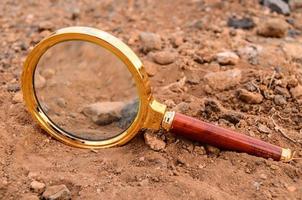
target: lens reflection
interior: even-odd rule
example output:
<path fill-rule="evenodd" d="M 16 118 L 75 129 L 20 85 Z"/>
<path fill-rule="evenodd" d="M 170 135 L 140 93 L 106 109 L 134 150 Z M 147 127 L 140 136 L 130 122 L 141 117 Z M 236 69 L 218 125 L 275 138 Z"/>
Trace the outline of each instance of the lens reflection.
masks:
<path fill-rule="evenodd" d="M 115 136 L 126 130 L 134 120 L 138 112 L 139 104 L 139 100 L 135 83 L 131 74 L 123 62 L 112 53 L 105 49 L 93 43 L 81 41 L 68 41 L 56 45 L 50 48 L 41 58 L 36 68 L 34 80 L 34 85 L 37 99 L 42 109 L 52 122 L 71 135 L 80 138 L 88 140 L 104 140 Z"/>

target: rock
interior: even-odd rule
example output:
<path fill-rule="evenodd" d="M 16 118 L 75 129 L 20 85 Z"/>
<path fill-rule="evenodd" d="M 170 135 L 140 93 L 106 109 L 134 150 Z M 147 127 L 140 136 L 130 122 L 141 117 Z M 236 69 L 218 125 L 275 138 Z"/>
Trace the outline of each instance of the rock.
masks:
<path fill-rule="evenodd" d="M 298 42 L 288 42 L 284 44 L 282 48 L 283 48 L 283 50 L 288 57 L 293 60 L 302 63 L 302 44 Z"/>
<path fill-rule="evenodd" d="M 258 57 L 260 54 L 263 48 L 262 47 L 257 45 L 258 46 L 253 45 L 250 45 L 243 47 L 239 49 L 238 48 L 238 53 L 240 57 L 245 59 L 248 60 L 249 63 L 254 65 L 258 64 Z"/>
<path fill-rule="evenodd" d="M 45 184 L 41 182 L 36 181 L 32 181 L 30 185 L 30 188 L 33 192 L 37 193 L 41 194 L 40 193 L 44 192 L 45 188 Z"/>
<path fill-rule="evenodd" d="M 225 111 L 227 112 L 220 117 L 228 121 L 229 122 L 234 124 L 238 124 L 240 121 L 244 116 L 242 114 L 230 111 Z"/>
<path fill-rule="evenodd" d="M 19 199 L 22 200 L 39 200 L 39 197 L 33 194 L 25 194 Z"/>
<path fill-rule="evenodd" d="M 266 174 L 260 174 L 260 178 L 264 180 L 266 180 L 268 178 Z"/>
<path fill-rule="evenodd" d="M 45 191 L 42 195 L 42 197 L 46 200 L 70 200 L 71 198 L 71 194 L 67 187 L 64 185 L 53 185 L 55 186 L 51 186 L 47 187 Z"/>
<path fill-rule="evenodd" d="M 186 82 L 190 84 L 195 85 L 200 83 L 200 78 L 198 74 L 194 72 L 191 71 L 191 72 L 187 74 L 187 78 Z"/>
<path fill-rule="evenodd" d="M 290 95 L 287 89 L 279 86 L 276 86 L 274 92 L 279 95 L 281 95 L 288 98 L 289 96 L 290 98 Z"/>
<path fill-rule="evenodd" d="M 21 92 L 17 92 L 14 96 L 12 100 L 13 105 L 14 104 L 21 103 L 23 100 L 23 96 Z"/>
<path fill-rule="evenodd" d="M 158 35 L 154 33 L 146 32 L 141 32 L 139 35 L 139 37 L 142 43 L 143 47 L 142 47 L 144 52 L 148 52 L 152 50 L 157 50 L 161 49 L 161 37 Z"/>
<path fill-rule="evenodd" d="M 99 125 L 107 125 L 115 121 L 117 121 L 122 117 L 121 112 L 125 105 L 125 103 L 123 102 L 100 102 L 92 104 L 91 104 L 83 108 L 82 112 L 85 116 L 90 117 L 93 122 Z"/>
<path fill-rule="evenodd" d="M 234 65 L 238 62 L 239 58 L 237 54 L 231 51 L 227 51 L 225 52 L 221 52 L 216 55 L 216 59 L 219 64 L 224 65 Z"/>
<path fill-rule="evenodd" d="M 10 92 L 18 92 L 20 89 L 20 87 L 18 83 L 10 83 L 12 84 L 8 84 L 7 87 L 7 91 Z"/>
<path fill-rule="evenodd" d="M 60 97 L 59 97 L 55 99 L 56 104 L 60 107 L 63 108 L 67 107 L 66 106 L 66 102 L 64 98 Z"/>
<path fill-rule="evenodd" d="M 277 105 L 281 105 L 279 106 L 284 105 L 287 103 L 287 102 L 285 98 L 281 95 L 275 95 L 274 99 L 274 103 Z"/>
<path fill-rule="evenodd" d="M 296 77 L 294 76 L 290 76 L 287 81 L 287 86 L 288 88 L 292 88 L 297 87 L 299 83 Z"/>
<path fill-rule="evenodd" d="M 235 86 L 240 82 L 241 78 L 241 70 L 237 69 L 234 69 L 225 71 L 217 72 L 213 72 L 207 73 L 204 77 L 205 82 L 213 89 L 218 90 L 223 90 L 228 89 Z"/>
<path fill-rule="evenodd" d="M 165 148 L 166 144 L 163 140 L 160 139 L 154 134 L 149 131 L 146 131 L 144 134 L 145 143 L 149 146 L 152 150 L 157 151 L 163 150 Z"/>
<path fill-rule="evenodd" d="M 189 108 L 189 104 L 185 102 L 182 102 L 178 104 L 173 108 L 174 111 L 182 113 L 186 113 L 187 110 L 188 112 Z"/>
<path fill-rule="evenodd" d="M 212 155 L 218 156 L 220 153 L 220 149 L 219 149 L 215 147 L 210 145 L 206 145 L 205 147 L 207 154 Z"/>
<path fill-rule="evenodd" d="M 205 155 L 206 153 L 206 151 L 204 147 L 202 146 L 195 146 L 194 148 L 194 152 L 199 155 Z"/>
<path fill-rule="evenodd" d="M 288 186 L 287 189 L 289 192 L 295 192 L 297 188 L 294 186 Z"/>
<path fill-rule="evenodd" d="M 275 18 L 273 19 L 268 19 L 263 22 L 264 23 L 259 24 L 259 26 L 257 30 L 257 34 L 261 36 L 268 37 L 282 38 L 283 37 L 286 35 L 288 27 L 287 23 L 284 20 Z"/>
<path fill-rule="evenodd" d="M 50 21 L 44 21 L 40 22 L 38 26 L 39 32 L 46 31 L 44 30 L 49 30 L 49 31 L 53 30 L 54 26 L 52 22 Z"/>
<path fill-rule="evenodd" d="M 156 64 L 152 63 L 154 62 L 145 61 L 144 64 L 144 66 L 149 77 L 154 77 L 152 76 L 156 75 L 157 71 L 157 67 Z"/>
<path fill-rule="evenodd" d="M 70 18 L 73 20 L 75 20 L 79 18 L 80 16 L 81 11 L 80 10 L 79 8 L 73 7 L 75 8 L 71 8 L 70 12 L 71 12 Z"/>
<path fill-rule="evenodd" d="M 43 70 L 43 72 L 41 73 L 44 78 L 47 79 L 48 79 L 52 78 L 55 74 L 55 70 L 50 68 L 46 68 L 48 69 Z"/>
<path fill-rule="evenodd" d="M 168 51 L 160 51 L 162 52 L 157 52 L 153 54 L 153 59 L 157 64 L 166 65 L 170 64 L 174 62 L 176 58 L 176 53 L 175 53 Z"/>
<path fill-rule="evenodd" d="M 255 25 L 255 24 L 252 18 L 248 18 L 246 17 L 239 19 L 235 17 L 231 17 L 229 18 L 227 23 L 229 27 L 232 27 L 238 29 L 238 28 L 243 29 L 250 29 L 254 27 Z"/>
<path fill-rule="evenodd" d="M 255 190 L 259 190 L 261 185 L 261 182 L 256 182 L 256 180 L 253 184 L 253 186 L 257 189 Z"/>
<path fill-rule="evenodd" d="M 269 8 L 272 12 L 276 12 L 280 14 L 287 15 L 291 14 L 290 13 L 290 9 L 289 4 L 282 0 L 263 0 L 263 5 Z"/>
<path fill-rule="evenodd" d="M 258 104 L 262 102 L 263 101 L 263 97 L 260 93 L 256 93 L 250 92 L 244 89 L 240 89 L 239 91 L 238 89 L 238 98 L 243 101 L 250 104 Z"/>
<path fill-rule="evenodd" d="M 121 118 L 118 123 L 118 126 L 122 129 L 126 129 L 132 123 L 136 116 L 139 108 L 139 99 L 136 99 L 129 103 L 125 104 L 121 111 Z"/>
<path fill-rule="evenodd" d="M 36 74 L 35 77 L 35 81 L 34 79 L 35 83 L 34 81 L 35 85 L 35 89 L 41 89 L 45 87 L 46 85 L 46 79 L 42 76 L 40 74 Z"/>
<path fill-rule="evenodd" d="M 291 96 L 296 99 L 298 99 L 302 98 L 302 86 L 300 85 L 299 85 L 295 87 L 290 89 Z"/>
<path fill-rule="evenodd" d="M 267 134 L 271 133 L 271 130 L 266 126 L 262 124 L 258 124 L 258 129 L 257 127 L 258 131 L 261 131 L 259 132 Z"/>

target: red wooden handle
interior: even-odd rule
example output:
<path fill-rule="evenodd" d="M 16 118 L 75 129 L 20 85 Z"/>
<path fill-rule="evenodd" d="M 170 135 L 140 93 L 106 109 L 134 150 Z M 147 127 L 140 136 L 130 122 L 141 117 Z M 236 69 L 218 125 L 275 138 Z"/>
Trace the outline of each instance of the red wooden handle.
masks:
<path fill-rule="evenodd" d="M 171 132 L 182 136 L 197 140 L 203 143 L 215 146 L 219 148 L 241 152 L 244 152 L 253 155 L 266 158 L 271 158 L 279 161 L 281 158 L 282 148 L 272 144 L 250 137 L 246 135 L 242 134 L 229 130 L 204 122 L 181 114 L 176 113 L 170 129 Z"/>

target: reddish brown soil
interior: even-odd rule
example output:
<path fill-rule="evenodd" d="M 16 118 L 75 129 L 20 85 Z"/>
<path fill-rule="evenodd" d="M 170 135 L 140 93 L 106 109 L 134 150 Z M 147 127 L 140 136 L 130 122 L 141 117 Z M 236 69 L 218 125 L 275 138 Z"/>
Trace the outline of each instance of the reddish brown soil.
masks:
<path fill-rule="evenodd" d="M 241 153 L 222 151 L 218 156 L 204 155 L 199 151 L 201 144 L 173 136 L 169 134 L 160 136 L 166 143 L 166 148 L 159 152 L 151 150 L 145 143 L 141 133 L 128 144 L 122 147 L 93 151 L 69 147 L 49 137 L 30 117 L 24 105 L 16 96 L 20 93 L 18 86 L 23 63 L 31 47 L 52 31 L 66 26 L 79 25 L 95 27 L 111 33 L 126 42 L 139 56 L 153 75 L 150 80 L 156 98 L 183 113 L 233 129 L 278 145 L 291 148 L 297 151 L 296 157 L 301 157 L 302 125 L 302 102 L 300 97 L 287 96 L 286 103 L 281 106 L 274 103 L 277 85 L 283 85 L 285 92 L 302 84 L 302 66 L 300 57 L 302 37 L 267 38 L 256 35 L 256 29 L 266 18 L 276 18 L 283 21 L 293 19 L 294 24 L 288 24 L 289 28 L 302 31 L 302 16 L 300 11 L 293 11 L 289 17 L 271 13 L 259 5 L 257 1 L 241 1 L 195 0 L 185 1 L 177 0 L 155 1 L 146 0 L 140 1 L 105 1 L 87 0 L 75 2 L 51 0 L 47 1 L 24 1 L 2 0 L 0 6 L 0 50 L 0 199 L 21 199 L 30 194 L 40 196 L 29 189 L 33 179 L 49 185 L 64 184 L 70 189 L 73 199 L 258 199 L 302 199 L 302 161 L 298 159 L 286 163 L 267 160 Z M 162 37 L 162 48 L 177 53 L 176 61 L 168 65 L 158 65 L 152 62 L 152 54 L 160 50 L 155 50 L 147 54 L 141 50 L 143 47 L 138 35 L 143 31 L 154 32 Z M 252 65 L 243 57 L 235 65 L 220 66 L 213 58 L 217 53 L 227 50 L 235 51 L 248 44 L 260 45 L 263 49 L 256 64 Z M 236 69 L 241 69 L 242 78 L 226 88 L 220 87 L 213 89 L 204 77 L 208 73 Z M 253 30 L 233 30 L 226 26 L 227 19 L 233 14 L 252 17 L 257 25 Z M 238 89 L 244 88 L 260 92 L 264 97 L 262 102 L 257 104 L 246 103 L 238 98 Z M 196 75 L 200 78 L 194 83 L 185 80 L 192 80 Z M 265 133 L 259 124 L 265 125 L 269 132 Z M 199 57 L 205 61 L 200 65 Z"/>

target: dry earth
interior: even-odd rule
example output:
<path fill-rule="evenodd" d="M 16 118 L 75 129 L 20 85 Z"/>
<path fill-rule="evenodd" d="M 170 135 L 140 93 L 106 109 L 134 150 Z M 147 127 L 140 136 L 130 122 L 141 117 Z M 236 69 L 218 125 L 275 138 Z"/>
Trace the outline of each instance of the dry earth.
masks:
<path fill-rule="evenodd" d="M 50 192 L 59 188 L 68 189 L 72 199 L 262 199 L 301 199 L 302 195 L 302 152 L 302 38 L 300 34 L 302 30 L 302 17 L 301 10 L 293 10 L 289 16 L 273 13 L 256 1 L 180 0 L 153 1 L 149 0 L 135 1 L 110 0 L 102 1 L 91 0 L 75 1 L 48 0 L 44 1 L 31 0 L 25 1 L 2 0 L 0 4 L 0 144 L 0 199 L 39 199 L 45 187 Z M 149 132 L 145 133 L 146 143 L 142 133 L 125 146 L 97 151 L 78 149 L 67 146 L 51 138 L 31 119 L 21 99 L 19 81 L 23 63 L 29 51 L 36 43 L 56 29 L 74 25 L 79 25 L 95 27 L 111 33 L 124 41 L 139 55 L 146 67 L 149 74 L 155 97 L 177 111 L 254 136 L 269 142 L 296 150 L 296 159 L 288 163 L 277 162 L 239 153 L 217 150 L 192 141 L 174 137 L 170 134 L 156 133 L 156 137 Z M 235 29 L 228 26 L 228 19 L 233 16 L 252 18 L 253 24 L 248 20 L 248 29 Z M 150 139 L 161 141 L 161 145 L 154 147 Z M 66 185 L 51 188 L 51 185 Z"/>

